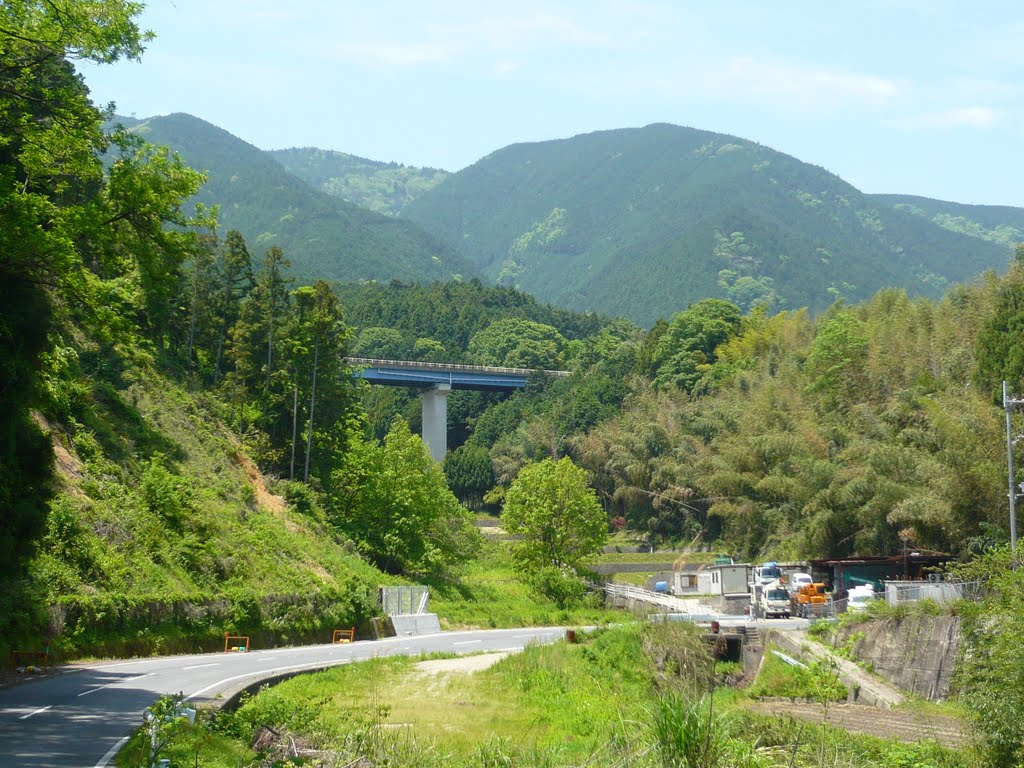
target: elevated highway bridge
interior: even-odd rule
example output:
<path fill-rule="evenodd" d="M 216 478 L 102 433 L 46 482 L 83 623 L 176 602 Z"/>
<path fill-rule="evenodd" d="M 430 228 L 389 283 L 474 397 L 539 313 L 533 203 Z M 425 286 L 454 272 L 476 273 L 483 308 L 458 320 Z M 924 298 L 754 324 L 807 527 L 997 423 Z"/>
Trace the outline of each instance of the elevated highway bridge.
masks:
<path fill-rule="evenodd" d="M 422 436 L 435 460 L 442 460 L 447 450 L 447 396 L 453 390 L 467 390 L 509 392 L 525 387 L 529 379 L 538 375 L 554 377 L 567 377 L 571 372 L 514 368 L 348 357 L 344 361 L 353 368 L 355 376 L 375 385 L 410 387 L 420 390 L 422 409 Z"/>

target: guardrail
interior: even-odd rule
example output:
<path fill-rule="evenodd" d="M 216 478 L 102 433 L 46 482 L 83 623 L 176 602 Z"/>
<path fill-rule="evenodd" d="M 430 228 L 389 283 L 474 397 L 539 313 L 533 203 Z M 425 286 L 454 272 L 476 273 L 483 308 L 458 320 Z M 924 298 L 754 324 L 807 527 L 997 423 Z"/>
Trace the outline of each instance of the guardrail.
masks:
<path fill-rule="evenodd" d="M 627 599 L 667 608 L 678 614 L 696 614 L 695 608 L 700 608 L 706 612 L 708 608 L 698 605 L 696 600 L 681 600 L 669 594 L 661 593 L 630 585 L 614 584 L 608 583 L 603 586 L 605 594 L 614 598 Z"/>
<path fill-rule="evenodd" d="M 535 373 L 542 373 L 549 376 L 558 377 L 567 377 L 571 375 L 571 371 L 565 371 L 515 368 L 427 362 L 419 361 L 404 361 L 373 358 L 345 357 L 345 362 L 355 366 L 376 367 L 397 367 L 440 372 L 458 371 L 468 373 L 485 373 L 503 375 L 513 375 L 528 376 Z"/>

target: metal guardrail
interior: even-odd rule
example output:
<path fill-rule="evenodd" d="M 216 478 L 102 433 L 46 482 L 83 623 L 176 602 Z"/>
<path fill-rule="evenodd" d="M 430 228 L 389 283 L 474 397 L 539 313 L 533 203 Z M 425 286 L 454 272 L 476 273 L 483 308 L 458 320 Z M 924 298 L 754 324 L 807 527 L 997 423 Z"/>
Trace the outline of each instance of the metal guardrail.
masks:
<path fill-rule="evenodd" d="M 528 376 L 532 374 L 539 373 L 554 377 L 567 377 L 571 375 L 571 371 L 514 368 L 457 364 L 424 362 L 420 361 L 404 361 L 373 358 L 345 357 L 345 362 L 353 366 L 372 367 L 399 367 L 425 371 L 444 372 L 484 373 L 502 375 Z"/>
<path fill-rule="evenodd" d="M 612 584 L 604 584 L 604 590 L 607 595 L 623 599 L 629 599 L 667 608 L 679 614 L 696 615 L 695 609 L 699 607 L 703 612 L 707 612 L 707 606 L 699 605 L 697 600 L 681 600 L 671 595 L 657 592 L 630 585 Z"/>

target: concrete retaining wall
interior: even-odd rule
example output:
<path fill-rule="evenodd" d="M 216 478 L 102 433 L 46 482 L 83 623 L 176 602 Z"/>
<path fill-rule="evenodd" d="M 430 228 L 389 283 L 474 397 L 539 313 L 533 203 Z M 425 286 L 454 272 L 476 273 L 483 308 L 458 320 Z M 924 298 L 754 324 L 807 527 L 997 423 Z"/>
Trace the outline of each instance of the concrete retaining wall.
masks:
<path fill-rule="evenodd" d="M 849 627 L 841 632 L 838 640 L 841 644 L 857 633 L 862 633 L 851 648 L 856 658 L 900 688 L 930 700 L 939 700 L 948 697 L 951 678 L 960 649 L 960 619 L 954 616 L 938 616 L 880 620 Z"/>

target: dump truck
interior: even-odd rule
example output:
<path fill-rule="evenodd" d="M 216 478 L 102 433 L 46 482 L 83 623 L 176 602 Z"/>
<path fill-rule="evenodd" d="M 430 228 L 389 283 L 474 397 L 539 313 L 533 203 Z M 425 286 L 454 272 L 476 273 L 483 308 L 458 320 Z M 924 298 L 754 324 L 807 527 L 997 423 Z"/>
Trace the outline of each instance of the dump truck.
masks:
<path fill-rule="evenodd" d="M 791 597 L 791 613 L 804 618 L 819 617 L 825 615 L 828 609 L 828 599 L 826 595 L 826 587 L 824 583 L 816 582 L 801 586 Z"/>
<path fill-rule="evenodd" d="M 758 605 L 758 614 L 766 618 L 789 618 L 791 611 L 791 596 L 784 583 L 779 580 L 775 580 L 764 585 L 758 585 L 754 592 Z"/>

